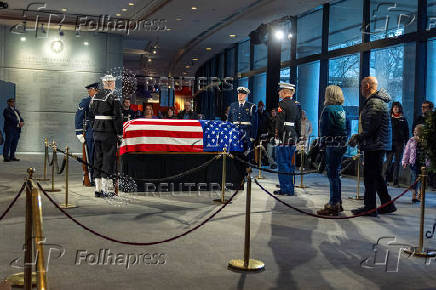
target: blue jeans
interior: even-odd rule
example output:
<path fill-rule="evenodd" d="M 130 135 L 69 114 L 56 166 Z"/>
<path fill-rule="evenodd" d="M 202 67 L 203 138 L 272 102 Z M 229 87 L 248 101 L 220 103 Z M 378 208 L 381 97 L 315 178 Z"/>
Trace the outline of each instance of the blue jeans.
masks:
<path fill-rule="evenodd" d="M 295 171 L 295 167 L 292 163 L 292 158 L 294 154 L 296 147 L 289 145 L 281 145 L 276 147 L 277 161 L 278 167 L 278 171 L 283 172 L 293 173 Z M 278 177 L 280 185 L 280 190 L 282 194 L 294 195 L 294 191 L 293 176 L 284 174 L 278 174 Z"/>
<path fill-rule="evenodd" d="M 329 203 L 331 204 L 342 203 L 341 194 L 341 180 L 340 178 L 341 164 L 343 156 L 346 151 L 346 147 L 326 147 L 326 163 L 327 175 L 329 179 L 330 187 L 330 199 Z"/>
<path fill-rule="evenodd" d="M 411 184 L 413 184 L 419 176 L 420 172 L 420 168 L 415 164 L 410 166 L 411 176 Z M 419 182 L 411 189 L 418 191 L 420 187 L 420 182 Z"/>

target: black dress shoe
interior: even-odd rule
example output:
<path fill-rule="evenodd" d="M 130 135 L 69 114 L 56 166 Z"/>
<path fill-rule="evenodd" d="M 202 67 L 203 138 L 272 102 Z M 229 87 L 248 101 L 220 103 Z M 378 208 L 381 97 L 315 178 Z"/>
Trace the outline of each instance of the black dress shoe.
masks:
<path fill-rule="evenodd" d="M 20 159 L 18 159 L 14 157 L 14 158 L 11 159 L 11 161 L 20 161 Z"/>
<path fill-rule="evenodd" d="M 98 198 L 103 197 L 103 193 L 101 192 L 99 192 L 95 191 L 95 197 Z"/>
<path fill-rule="evenodd" d="M 362 208 L 359 208 L 351 210 L 351 211 L 353 215 L 357 215 L 367 212 L 372 209 L 370 209 L 365 207 L 360 207 Z M 377 211 L 373 211 L 375 212 L 365 214 L 365 216 L 377 217 Z"/>
<path fill-rule="evenodd" d="M 6 162 L 10 162 L 12 160 L 8 159 L 5 159 L 2 161 Z"/>
<path fill-rule="evenodd" d="M 393 204 L 389 204 L 391 205 L 385 207 L 378 210 L 376 211 L 380 214 L 385 214 L 392 213 L 398 210 L 397 209 Z"/>

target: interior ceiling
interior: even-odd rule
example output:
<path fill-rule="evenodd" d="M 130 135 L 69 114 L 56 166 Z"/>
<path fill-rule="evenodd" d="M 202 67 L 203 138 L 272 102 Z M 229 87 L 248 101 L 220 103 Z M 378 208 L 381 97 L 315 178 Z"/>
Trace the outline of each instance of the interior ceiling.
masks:
<path fill-rule="evenodd" d="M 220 52 L 234 43 L 247 39 L 250 32 L 255 29 L 262 23 L 267 23 L 282 17 L 298 15 L 319 5 L 328 2 L 328 0 L 222 0 L 218 1 L 210 0 L 132 0 L 77 0 L 73 2 L 66 0 L 45 0 L 47 9 L 56 10 L 67 9 L 66 14 L 109 15 L 113 17 L 119 12 L 122 18 L 133 19 L 165 19 L 167 27 L 172 30 L 155 32 L 145 31 L 138 31 L 125 36 L 124 47 L 126 52 L 124 56 L 124 63 L 126 67 L 138 74 L 150 76 L 181 76 L 186 75 L 193 76 L 200 65 L 215 54 Z M 9 10 L 0 10 L 0 23 L 10 25 L 14 18 L 22 19 L 15 9 L 24 9 L 33 1 L 25 0 L 7 1 L 9 5 Z M 140 54 L 149 44 L 158 42 L 157 55 L 145 55 Z M 230 38 L 229 34 L 236 34 L 236 38 Z M 151 62 L 146 61 L 148 57 L 152 58 Z M 194 5 L 198 10 L 191 10 Z M 207 52 L 206 47 L 213 48 Z M 198 57 L 198 61 L 191 60 Z M 121 9 L 127 9 L 124 13 Z M 134 6 L 128 4 L 133 2 Z"/>

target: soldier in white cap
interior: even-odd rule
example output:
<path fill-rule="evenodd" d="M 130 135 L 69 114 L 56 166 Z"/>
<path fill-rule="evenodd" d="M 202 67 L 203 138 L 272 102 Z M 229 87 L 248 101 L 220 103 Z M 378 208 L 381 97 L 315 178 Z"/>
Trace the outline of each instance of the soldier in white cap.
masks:
<path fill-rule="evenodd" d="M 120 99 L 114 94 L 116 78 L 111 75 L 107 75 L 102 78 L 103 88 L 92 100 L 90 106 L 90 113 L 93 119 L 93 126 L 95 146 L 94 162 L 95 170 L 94 174 L 95 180 L 95 197 L 108 197 L 114 195 L 114 181 L 109 177 L 115 173 L 116 165 L 117 144 L 121 144 L 123 129 L 123 123 Z"/>
<path fill-rule="evenodd" d="M 279 99 L 280 97 L 276 127 L 276 138 L 280 139 L 281 145 L 277 146 L 276 151 L 278 171 L 282 172 L 293 173 L 295 169 L 295 166 L 292 161 L 295 150 L 295 146 L 301 133 L 301 113 L 296 101 L 292 99 L 295 92 L 295 85 L 282 82 L 278 84 L 279 88 Z M 279 174 L 278 176 L 280 184 L 280 190 L 273 192 L 278 195 L 287 195 L 291 196 L 294 195 L 293 175 Z"/>

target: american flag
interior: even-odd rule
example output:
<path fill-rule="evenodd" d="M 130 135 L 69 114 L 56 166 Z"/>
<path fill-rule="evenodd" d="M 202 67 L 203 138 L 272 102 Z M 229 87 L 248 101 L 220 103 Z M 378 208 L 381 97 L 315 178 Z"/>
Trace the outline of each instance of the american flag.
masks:
<path fill-rule="evenodd" d="M 152 119 L 134 119 L 124 124 L 123 133 L 123 141 L 120 150 L 120 155 L 128 152 L 157 151 L 162 151 L 166 152 L 170 151 L 179 152 L 221 152 L 225 148 L 229 151 L 243 151 L 243 133 L 234 125 L 230 123 L 220 121 L 194 120 Z"/>

